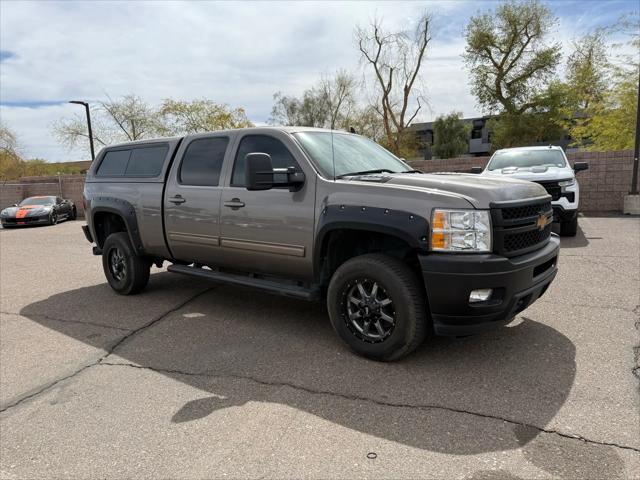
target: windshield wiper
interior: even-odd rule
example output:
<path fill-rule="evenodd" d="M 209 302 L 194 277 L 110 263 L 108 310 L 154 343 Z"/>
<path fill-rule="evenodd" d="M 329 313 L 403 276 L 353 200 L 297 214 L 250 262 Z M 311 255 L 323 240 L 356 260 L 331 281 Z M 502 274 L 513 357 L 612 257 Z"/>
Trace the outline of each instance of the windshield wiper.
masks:
<path fill-rule="evenodd" d="M 340 179 L 344 177 L 351 176 L 363 175 L 379 173 L 399 173 L 388 169 L 372 169 L 374 170 L 370 170 L 355 172 L 348 173 L 336 176 L 335 179 Z"/>
<path fill-rule="evenodd" d="M 418 170 L 412 169 L 414 170 L 409 170 L 401 172 L 399 173 L 424 173 L 423 171 L 419 170 Z"/>

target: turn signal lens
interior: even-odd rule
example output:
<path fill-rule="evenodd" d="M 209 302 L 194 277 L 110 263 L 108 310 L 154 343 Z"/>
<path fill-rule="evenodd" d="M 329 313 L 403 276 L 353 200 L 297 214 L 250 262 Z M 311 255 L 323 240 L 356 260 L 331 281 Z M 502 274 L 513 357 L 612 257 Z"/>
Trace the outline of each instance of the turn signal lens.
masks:
<path fill-rule="evenodd" d="M 445 234 L 441 232 L 434 232 L 432 235 L 432 248 L 437 248 L 441 249 L 445 248 Z"/>
<path fill-rule="evenodd" d="M 446 216 L 445 212 L 436 210 L 433 215 L 432 226 L 433 230 L 443 230 L 446 228 L 445 225 L 445 220 Z"/>
<path fill-rule="evenodd" d="M 492 248 L 491 227 L 489 211 L 483 210 L 443 210 L 435 209 L 432 214 L 431 233 L 431 250 L 436 251 L 463 252 L 490 252 Z"/>

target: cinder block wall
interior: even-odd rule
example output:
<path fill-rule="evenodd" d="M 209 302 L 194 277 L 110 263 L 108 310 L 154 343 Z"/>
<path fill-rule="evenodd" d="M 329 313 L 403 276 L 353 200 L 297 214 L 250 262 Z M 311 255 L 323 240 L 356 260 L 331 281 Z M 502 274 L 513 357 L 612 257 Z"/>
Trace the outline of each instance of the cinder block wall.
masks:
<path fill-rule="evenodd" d="M 23 188 L 21 185 L 9 184 L 4 184 L 0 183 L 0 208 L 5 208 L 9 206 L 19 202 L 24 198 L 23 193 Z"/>
<path fill-rule="evenodd" d="M 581 210 L 587 212 L 621 212 L 623 207 L 623 197 L 630 191 L 633 165 L 633 151 L 596 152 L 582 152 L 567 154 L 571 164 L 583 161 L 589 163 L 589 170 L 580 172 L 576 175 L 580 183 L 581 203 Z M 461 158 L 430 160 L 417 160 L 409 161 L 412 167 L 429 173 L 434 172 L 469 172 L 472 166 L 486 166 L 490 157 L 461 157 Z"/>

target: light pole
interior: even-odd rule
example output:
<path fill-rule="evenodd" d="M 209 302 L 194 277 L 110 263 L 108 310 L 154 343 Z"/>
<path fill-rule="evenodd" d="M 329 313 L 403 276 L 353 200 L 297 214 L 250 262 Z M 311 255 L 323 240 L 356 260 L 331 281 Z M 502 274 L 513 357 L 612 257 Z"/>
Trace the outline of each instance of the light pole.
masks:
<path fill-rule="evenodd" d="M 640 148 L 640 81 L 639 83 L 638 92 L 637 117 L 636 121 L 635 140 L 634 150 L 633 169 L 631 185 L 631 188 L 628 194 L 624 196 L 623 205 L 623 214 L 631 214 L 640 215 L 640 195 L 638 189 L 638 176 Z"/>
<path fill-rule="evenodd" d="M 89 104 L 83 101 L 71 101 L 68 103 L 83 105 L 85 108 L 87 120 L 88 129 L 88 133 L 90 145 L 91 154 L 92 162 L 95 158 L 93 138 L 91 122 Z"/>
<path fill-rule="evenodd" d="M 639 83 L 638 94 L 637 115 L 635 135 L 634 160 L 633 166 L 632 183 L 631 188 L 630 195 L 638 195 L 638 175 L 640 148 L 640 81 Z"/>

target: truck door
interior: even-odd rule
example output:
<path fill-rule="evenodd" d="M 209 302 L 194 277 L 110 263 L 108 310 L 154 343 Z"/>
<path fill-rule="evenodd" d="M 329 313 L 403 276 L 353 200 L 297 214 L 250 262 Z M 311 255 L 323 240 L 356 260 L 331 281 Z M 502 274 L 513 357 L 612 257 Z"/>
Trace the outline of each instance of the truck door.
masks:
<path fill-rule="evenodd" d="M 285 132 L 273 131 L 265 134 L 247 133 L 239 139 L 230 172 L 222 195 L 221 218 L 221 245 L 224 256 L 223 262 L 228 267 L 249 272 L 260 272 L 285 276 L 289 278 L 310 279 L 312 272 L 312 258 L 316 177 L 315 173 L 294 141 Z M 244 162 L 247 153 L 265 152 L 271 156 L 274 169 L 293 166 L 297 171 L 305 172 L 306 182 L 298 192 L 290 192 L 287 187 L 260 191 L 249 191 L 245 189 Z"/>
<path fill-rule="evenodd" d="M 219 222 L 222 187 L 220 182 L 222 166 L 230 143 L 230 135 L 221 134 L 191 137 L 187 137 L 183 142 L 178 152 L 167 181 L 164 203 L 166 237 L 170 249 L 175 259 L 209 265 L 217 265 L 220 257 L 220 226 Z"/>

